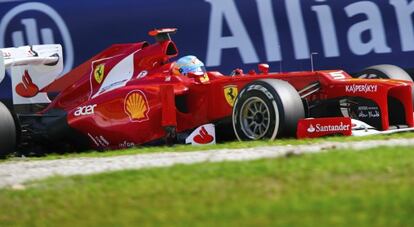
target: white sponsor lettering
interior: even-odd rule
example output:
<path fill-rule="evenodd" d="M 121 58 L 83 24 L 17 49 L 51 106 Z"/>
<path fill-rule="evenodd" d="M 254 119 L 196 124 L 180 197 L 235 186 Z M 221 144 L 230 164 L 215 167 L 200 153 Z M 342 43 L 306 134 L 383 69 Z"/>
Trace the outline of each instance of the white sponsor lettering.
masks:
<path fill-rule="evenodd" d="M 361 118 L 379 118 L 380 116 L 380 112 L 378 108 L 379 107 L 373 106 L 359 106 L 358 109 L 358 117 Z"/>
<path fill-rule="evenodd" d="M 402 50 L 407 52 L 408 51 L 414 51 L 414 30 L 413 21 L 412 17 L 414 12 L 414 1 L 409 2 L 408 4 L 408 0 L 389 0 L 390 4 L 395 7 L 396 14 L 399 30 L 400 38 L 402 46 Z"/>
<path fill-rule="evenodd" d="M 378 86 L 376 85 L 370 85 L 366 84 L 360 85 L 354 84 L 352 85 L 346 85 L 345 90 L 348 93 L 354 93 L 352 94 L 359 93 L 373 93 L 377 92 L 378 88 Z"/>
<path fill-rule="evenodd" d="M 257 5 L 258 7 L 258 11 L 262 13 L 259 14 L 259 19 L 262 31 L 267 31 L 263 36 L 265 47 L 267 59 L 268 62 L 279 61 L 281 60 L 281 54 L 279 38 L 277 34 L 277 29 L 276 24 L 274 19 L 274 14 L 272 8 L 272 0 L 256 0 Z M 274 48 L 276 45 L 277 49 Z"/>
<path fill-rule="evenodd" d="M 4 59 L 5 58 L 10 58 L 11 57 L 11 53 L 6 51 L 2 51 Z"/>
<path fill-rule="evenodd" d="M 140 72 L 137 77 L 139 79 L 146 77 L 148 75 L 148 71 L 144 70 Z"/>
<path fill-rule="evenodd" d="M 305 25 L 302 11 L 301 7 L 300 0 L 288 0 L 290 1 L 285 1 L 288 20 L 291 30 L 291 34 L 293 39 L 293 43 L 296 59 L 304 59 L 309 58 L 309 54 L 310 54 Z"/>
<path fill-rule="evenodd" d="M 94 136 L 89 133 L 86 135 L 88 135 L 91 140 L 92 140 L 97 147 L 104 147 L 104 148 L 109 146 L 110 144 L 102 135 L 98 136 Z"/>
<path fill-rule="evenodd" d="M 101 142 L 102 143 L 106 146 L 108 146 L 110 143 L 104 138 L 106 137 L 103 137 L 102 135 L 98 137 Z"/>
<path fill-rule="evenodd" d="M 90 105 L 79 107 L 78 107 L 74 113 L 74 116 L 82 116 L 91 115 L 95 113 L 95 110 L 94 110 L 97 105 L 98 104 L 92 104 L 94 105 Z"/>
<path fill-rule="evenodd" d="M 328 74 L 334 79 L 337 80 L 341 80 L 346 78 L 346 77 L 343 71 L 339 71 L 335 72 L 332 72 Z"/>
<path fill-rule="evenodd" d="M 211 4 L 210 22 L 209 29 L 209 33 L 206 64 L 209 66 L 219 66 L 221 63 L 221 58 L 222 50 L 224 49 L 237 48 L 244 63 L 255 63 L 259 61 L 256 51 L 238 12 L 234 0 L 205 0 Z M 225 19 L 233 36 L 222 37 L 222 32 L 224 21 Z"/>
<path fill-rule="evenodd" d="M 89 138 L 93 141 L 96 146 L 99 147 L 100 145 L 96 140 L 94 137 L 95 136 L 92 136 L 89 132 L 88 134 Z"/>
<path fill-rule="evenodd" d="M 414 13 L 414 1 L 404 0 L 389 0 L 380 4 L 374 1 L 356 1 L 348 4 L 341 8 L 337 7 L 336 1 L 319 0 L 309 1 L 311 5 L 309 9 L 299 0 L 272 1 L 268 0 L 255 0 L 256 8 L 252 8 L 247 15 L 238 9 L 235 0 L 204 0 L 211 5 L 206 66 L 220 66 L 223 52 L 229 49 L 237 49 L 244 64 L 257 63 L 264 60 L 268 62 L 283 61 L 280 44 L 285 42 L 280 38 L 285 37 L 278 26 L 277 20 L 286 21 L 288 26 L 285 30 L 290 33 L 291 46 L 285 49 L 294 50 L 294 59 L 309 59 L 311 51 L 309 36 L 319 32 L 321 39 L 320 45 L 326 58 L 341 57 L 341 51 L 355 55 L 362 56 L 374 53 L 391 53 L 393 50 L 387 42 L 391 41 L 391 37 L 386 35 L 389 28 L 384 26 L 384 20 L 394 21 L 399 31 L 395 35 L 399 35 L 400 43 L 400 49 L 405 52 L 414 51 L 414 26 L 412 18 Z M 255 44 L 248 29 L 243 20 L 252 19 L 252 15 L 257 15 L 263 39 L 262 43 Z M 395 18 L 385 18 L 380 10 L 393 7 L 395 14 Z M 259 59 L 256 47 L 265 46 L 266 59 Z M 307 22 L 312 15 L 316 17 L 318 26 L 316 30 Z M 225 22 L 231 34 L 226 36 L 222 33 Z M 338 25 L 346 26 L 344 35 L 339 33 Z M 344 48 L 340 48 L 339 43 L 348 44 Z M 257 14 L 252 14 L 251 10 L 257 10 Z M 398 44 L 394 44 L 392 48 L 398 48 Z M 344 21 L 349 23 L 338 23 L 338 21 Z M 282 10 L 283 14 L 275 14 Z M 313 42 L 312 46 L 317 45 Z M 309 13 L 311 9 L 313 14 Z"/>
<path fill-rule="evenodd" d="M 359 111 L 358 117 L 361 118 L 376 118 L 380 117 L 380 113 L 377 111 L 366 111 L 368 112 L 361 111 L 360 113 Z"/>
<path fill-rule="evenodd" d="M 335 125 L 325 125 L 317 124 L 314 126 L 311 124 L 307 130 L 309 133 L 320 132 L 334 132 L 347 131 L 350 129 L 350 125 L 347 125 L 342 122 L 339 123 L 341 124 Z"/>
<path fill-rule="evenodd" d="M 387 46 L 386 42 L 386 38 L 385 31 L 382 19 L 380 10 L 376 4 L 372 2 L 365 1 L 361 2 L 354 3 L 346 7 L 345 10 L 348 16 L 351 17 L 362 14 L 367 17 L 367 20 L 357 23 L 351 26 L 348 33 L 348 42 L 351 50 L 354 54 L 359 55 L 365 55 L 371 52 L 380 53 L 388 53 L 392 50 Z M 368 41 L 363 41 L 362 37 L 362 33 L 366 32 L 367 30 L 370 34 L 372 38 Z"/>
<path fill-rule="evenodd" d="M 260 85 L 252 85 L 248 87 L 247 91 L 254 90 L 258 90 L 264 93 L 269 99 L 273 99 L 274 98 L 272 94 L 264 87 Z"/>
<path fill-rule="evenodd" d="M 126 141 L 124 141 L 118 145 L 120 149 L 121 148 L 130 148 L 135 146 L 135 143 Z"/>
<path fill-rule="evenodd" d="M 317 6 L 312 6 L 311 9 L 316 13 L 320 30 L 325 57 L 335 57 L 340 56 L 338 41 L 336 30 L 334 23 L 333 14 L 329 6 L 325 5 L 321 5 Z"/>

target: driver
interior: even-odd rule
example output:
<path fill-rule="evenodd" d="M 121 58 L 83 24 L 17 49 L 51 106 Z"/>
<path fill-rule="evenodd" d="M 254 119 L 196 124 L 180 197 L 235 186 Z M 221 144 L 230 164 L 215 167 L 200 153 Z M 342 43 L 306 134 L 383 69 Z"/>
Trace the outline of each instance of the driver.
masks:
<path fill-rule="evenodd" d="M 209 80 L 204 64 L 196 57 L 192 55 L 190 55 L 182 57 L 175 62 L 173 67 L 172 70 L 173 75 L 182 75 L 187 76 L 190 74 L 197 75 L 195 76 L 200 76 L 200 80 L 201 82 L 205 82 Z"/>

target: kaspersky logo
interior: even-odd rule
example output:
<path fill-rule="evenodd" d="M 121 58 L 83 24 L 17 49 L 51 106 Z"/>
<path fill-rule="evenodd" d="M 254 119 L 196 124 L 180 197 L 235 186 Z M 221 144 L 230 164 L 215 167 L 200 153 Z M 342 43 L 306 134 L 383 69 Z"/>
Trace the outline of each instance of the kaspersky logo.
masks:
<path fill-rule="evenodd" d="M 134 90 L 129 93 L 126 97 L 124 103 L 124 110 L 125 112 L 129 117 L 131 121 L 135 121 L 139 122 L 148 120 L 149 119 L 148 114 L 150 110 L 145 94 L 142 91 L 138 90 Z"/>
<path fill-rule="evenodd" d="M 44 3 L 36 2 L 29 2 L 18 5 L 7 12 L 0 20 L 0 48 L 5 47 L 44 44 L 53 44 L 60 43 L 64 48 L 64 66 L 65 66 L 63 74 L 67 72 L 73 67 L 74 57 L 74 52 L 72 40 L 67 26 L 65 22 L 59 14 L 52 8 Z"/>
<path fill-rule="evenodd" d="M 359 93 L 374 93 L 378 91 L 378 85 L 374 85 L 364 84 L 361 85 L 353 84 L 351 85 L 346 85 L 345 90 L 348 93 L 354 93 L 352 94 Z"/>
<path fill-rule="evenodd" d="M 336 132 L 347 131 L 350 129 L 350 125 L 347 125 L 342 122 L 339 123 L 341 124 L 335 125 L 326 125 L 316 124 L 314 127 L 313 124 L 310 125 L 307 130 L 308 133 L 323 132 Z"/>

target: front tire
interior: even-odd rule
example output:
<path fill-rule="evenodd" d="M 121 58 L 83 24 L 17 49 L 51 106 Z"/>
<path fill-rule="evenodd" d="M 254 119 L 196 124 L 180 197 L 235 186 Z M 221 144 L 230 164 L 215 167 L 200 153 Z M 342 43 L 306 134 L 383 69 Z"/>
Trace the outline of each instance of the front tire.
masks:
<path fill-rule="evenodd" d="M 361 72 L 357 74 L 356 73 L 356 77 L 366 79 L 390 79 L 403 80 L 413 82 L 413 80 L 409 74 L 406 71 L 399 67 L 394 65 L 384 64 L 382 65 L 377 65 L 369 67 L 365 69 Z M 412 86 L 411 91 L 413 99 L 413 107 L 414 105 L 414 86 Z"/>
<path fill-rule="evenodd" d="M 247 85 L 240 93 L 235 102 L 232 117 L 233 129 L 238 140 L 253 140 L 268 139 L 273 140 L 277 137 L 282 136 L 294 136 L 296 132 L 298 119 L 304 118 L 305 114 L 303 105 L 299 95 L 292 85 L 285 81 L 272 79 L 264 79 L 255 81 Z"/>
<path fill-rule="evenodd" d="M 379 65 L 371 66 L 365 69 L 361 72 L 356 75 L 356 77 L 364 79 L 381 79 L 379 78 L 387 79 L 391 79 L 404 80 L 413 82 L 413 80 L 407 72 L 398 66 L 386 64 L 381 64 L 383 65 Z"/>
<path fill-rule="evenodd" d="M 9 154 L 15 151 L 16 145 L 16 128 L 15 124 L 14 119 L 11 113 L 4 104 L 0 102 L 0 158 L 3 158 Z"/>

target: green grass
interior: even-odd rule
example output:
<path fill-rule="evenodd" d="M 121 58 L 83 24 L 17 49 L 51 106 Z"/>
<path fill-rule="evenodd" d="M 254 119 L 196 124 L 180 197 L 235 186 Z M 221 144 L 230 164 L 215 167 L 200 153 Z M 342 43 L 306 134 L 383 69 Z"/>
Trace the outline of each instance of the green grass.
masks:
<path fill-rule="evenodd" d="M 414 226 L 414 198 L 413 194 L 414 182 L 414 146 L 404 148 L 377 148 L 362 152 L 349 152 L 339 151 L 310 155 L 292 156 L 284 158 L 241 162 L 207 163 L 191 165 L 180 165 L 168 168 L 160 168 L 136 171 L 124 171 L 87 176 L 61 177 L 30 183 L 27 189 L 20 191 L 5 189 L 0 190 L 0 226 L 200 226 L 398 226 Z"/>
<path fill-rule="evenodd" d="M 79 153 L 69 153 L 61 154 L 51 153 L 41 157 L 27 157 L 26 160 L 39 160 L 60 159 L 67 158 L 90 157 L 106 157 L 124 155 L 164 152 L 184 152 L 206 150 L 230 148 L 234 149 L 241 148 L 248 148 L 262 146 L 291 145 L 311 144 L 332 141 L 344 142 L 349 141 L 379 140 L 393 139 L 398 138 L 414 138 L 414 132 L 410 132 L 406 133 L 400 133 L 385 135 L 378 135 L 359 137 L 345 137 L 339 136 L 310 139 L 304 139 L 300 140 L 296 139 L 280 139 L 273 141 L 262 140 L 260 141 L 252 141 L 240 142 L 238 141 L 222 143 L 214 145 L 199 146 L 183 145 L 175 145 L 170 147 L 166 146 L 151 146 L 133 148 L 121 150 L 110 150 L 102 152 L 92 150 Z M 19 158 L 10 158 L 6 160 L 22 160 Z"/>

